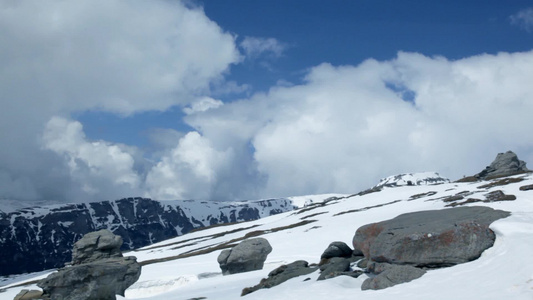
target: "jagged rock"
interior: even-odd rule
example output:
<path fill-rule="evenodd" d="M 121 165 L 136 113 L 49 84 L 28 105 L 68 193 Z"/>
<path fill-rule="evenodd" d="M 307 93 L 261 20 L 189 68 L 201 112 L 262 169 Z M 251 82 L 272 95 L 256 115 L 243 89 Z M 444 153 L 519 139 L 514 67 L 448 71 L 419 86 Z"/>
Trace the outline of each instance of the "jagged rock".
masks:
<path fill-rule="evenodd" d="M 107 230 L 96 231 L 86 235 L 76 243 L 73 258 L 73 265 L 63 268 L 43 279 L 37 285 L 43 289 L 43 297 L 53 300 L 76 300 L 80 299 L 107 300 L 116 299 L 116 294 L 124 296 L 124 291 L 130 286 L 137 281 L 141 273 L 141 266 L 137 262 L 135 257 L 122 257 L 120 250 L 122 239 Z"/>
<path fill-rule="evenodd" d="M 74 244 L 72 258 L 72 264 L 74 265 L 96 261 L 106 258 L 117 257 L 123 257 L 120 248 L 124 242 L 121 237 L 112 233 L 112 232 L 106 229 L 104 229 L 99 231 L 88 233 L 81 239 Z"/>
<path fill-rule="evenodd" d="M 448 209 L 414 212 L 401 215 L 392 219 L 359 227 L 353 239 L 353 246 L 362 250 L 366 258 L 375 262 L 384 262 L 396 264 L 406 264 L 421 267 L 445 267 L 474 260 L 478 258 L 484 250 L 492 246 L 496 236 L 488 226 L 495 220 L 507 217 L 511 213 L 486 207 L 460 207 Z"/>
<path fill-rule="evenodd" d="M 42 299 L 42 296 L 43 292 L 38 290 L 32 290 L 22 289 L 14 298 L 14 300 L 29 300 Z"/>
<path fill-rule="evenodd" d="M 217 260 L 224 275 L 234 274 L 262 269 L 265 261 L 268 255 L 273 249 L 267 240 L 263 238 L 255 238 L 242 241 L 236 246 L 229 250 L 227 249 L 221 252 Z"/>
<path fill-rule="evenodd" d="M 474 176 L 479 179 L 488 179 L 507 176 L 528 172 L 528 170 L 524 161 L 518 159 L 517 155 L 513 151 L 508 151 L 504 153 L 498 153 L 494 161 L 482 171 Z"/>
<path fill-rule="evenodd" d="M 323 253 L 321 256 L 321 259 L 327 259 L 335 257 L 351 257 L 353 253 L 353 251 L 346 243 L 338 241 L 334 242 L 332 242 Z"/>
<path fill-rule="evenodd" d="M 262 279 L 258 285 L 251 287 L 246 288 L 242 290 L 241 296 L 243 296 L 263 288 L 270 288 L 280 284 L 290 279 L 300 276 L 309 274 L 317 270 L 317 268 L 310 268 L 308 262 L 303 260 L 299 260 L 292 263 L 285 265 L 280 266 L 269 273 L 267 278 Z"/>
<path fill-rule="evenodd" d="M 365 280 L 361 287 L 362 290 L 366 290 L 370 289 L 375 290 L 384 289 L 399 284 L 411 281 L 424 275 L 426 271 L 412 266 L 404 265 L 395 265 L 383 263 L 371 263 L 368 267 L 368 271 L 376 275 Z"/>

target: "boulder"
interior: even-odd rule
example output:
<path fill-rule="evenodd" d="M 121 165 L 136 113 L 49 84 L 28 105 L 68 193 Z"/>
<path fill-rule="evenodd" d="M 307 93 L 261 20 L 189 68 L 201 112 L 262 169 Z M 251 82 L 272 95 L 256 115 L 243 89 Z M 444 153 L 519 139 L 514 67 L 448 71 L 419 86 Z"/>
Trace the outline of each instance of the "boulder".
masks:
<path fill-rule="evenodd" d="M 353 251 L 346 243 L 337 241 L 336 242 L 332 242 L 323 253 L 321 256 L 321 259 L 327 259 L 335 257 L 343 257 L 347 258 L 352 256 L 353 252 Z"/>
<path fill-rule="evenodd" d="M 299 260 L 292 263 L 285 265 L 280 266 L 269 273 L 267 278 L 262 279 L 260 283 L 254 286 L 243 289 L 241 296 L 243 296 L 263 288 L 270 288 L 278 285 L 290 279 L 304 275 L 310 274 L 318 269 L 309 267 L 308 262 L 303 260 Z"/>
<path fill-rule="evenodd" d="M 114 235 L 111 231 L 104 229 L 99 231 L 89 233 L 84 236 L 74 244 L 72 256 L 72 263 L 73 265 L 96 261 L 104 258 L 117 257 L 123 257 L 120 248 L 124 242 L 119 235 Z"/>
<path fill-rule="evenodd" d="M 399 284 L 411 281 L 424 275 L 426 271 L 412 266 L 404 265 L 395 265 L 383 263 L 371 263 L 368 267 L 368 271 L 376 275 L 369 278 L 364 281 L 361 287 L 362 290 L 366 290 L 370 289 L 375 290 L 384 289 Z"/>
<path fill-rule="evenodd" d="M 74 300 L 78 299 L 111 300 L 116 299 L 117 294 L 123 296 L 126 289 L 139 279 L 141 272 L 141 267 L 133 256 L 123 257 L 119 249 L 122 243 L 122 239 L 106 230 L 86 234 L 80 241 L 75 243 L 72 265 L 58 270 L 36 284 L 43 289 L 43 298 L 54 300 Z"/>
<path fill-rule="evenodd" d="M 506 151 L 508 152 L 498 154 L 493 162 L 482 171 L 474 176 L 479 179 L 488 179 L 507 176 L 528 172 L 528 170 L 524 161 L 518 159 L 517 155 L 511 151 Z"/>
<path fill-rule="evenodd" d="M 227 249 L 221 252 L 217 260 L 224 275 L 234 274 L 239 273 L 257 270 L 261 270 L 268 255 L 272 251 L 272 247 L 266 239 L 262 238 L 255 238 L 253 239 L 248 239 L 243 241 L 231 249 Z"/>
<path fill-rule="evenodd" d="M 361 227 L 357 230 L 353 239 L 354 247 L 362 250 L 366 258 L 372 261 L 432 268 L 449 266 L 474 260 L 478 258 L 484 250 L 492 246 L 496 236 L 488 227 L 493 221 L 510 216 L 509 212 L 494 209 L 486 207 L 459 207 L 448 209 L 415 212 L 400 215 L 393 219 L 366 225 Z"/>

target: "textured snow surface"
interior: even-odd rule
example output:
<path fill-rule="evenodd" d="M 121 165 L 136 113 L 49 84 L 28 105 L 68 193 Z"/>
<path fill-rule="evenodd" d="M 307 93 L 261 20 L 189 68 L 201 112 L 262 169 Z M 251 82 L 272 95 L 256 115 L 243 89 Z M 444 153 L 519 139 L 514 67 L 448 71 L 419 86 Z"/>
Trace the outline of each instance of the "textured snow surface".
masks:
<path fill-rule="evenodd" d="M 307 300 L 338 299 L 397 299 L 401 300 L 424 299 L 516 299 L 533 300 L 533 191 L 519 191 L 520 186 L 533 184 L 533 176 L 527 174 L 521 182 L 500 186 L 479 188 L 488 182 L 464 183 L 446 183 L 435 185 L 401 186 L 359 196 L 336 196 L 337 200 L 330 200 L 323 206 L 309 206 L 310 203 L 328 199 L 332 196 L 309 196 L 296 198 L 303 206 L 309 205 L 300 211 L 288 212 L 250 222 L 211 228 L 194 232 L 131 252 L 125 255 L 135 255 L 140 262 L 174 256 L 190 251 L 212 247 L 233 239 L 242 237 L 248 232 L 264 230 L 262 237 L 267 238 L 274 249 L 268 257 L 263 270 L 226 276 L 222 276 L 217 261 L 221 249 L 206 254 L 145 265 L 139 281 L 127 290 L 125 296 L 116 299 L 218 299 L 222 300 L 237 299 L 303 299 Z M 255 285 L 272 270 L 283 264 L 301 259 L 317 264 L 321 254 L 331 241 L 343 241 L 349 245 L 357 228 L 368 223 L 389 219 L 406 212 L 445 208 L 444 197 L 467 191 L 473 193 L 467 197 L 483 199 L 486 193 L 499 189 L 518 198 L 514 201 L 468 204 L 487 206 L 512 212 L 510 217 L 496 221 L 491 226 L 497 236 L 494 246 L 485 251 L 480 258 L 474 261 L 452 267 L 428 271 L 424 276 L 416 280 L 379 291 L 360 291 L 361 284 L 367 277 L 363 275 L 356 279 L 344 276 L 317 282 L 318 272 L 292 279 L 274 288 L 260 290 L 241 298 L 240 294 L 243 288 Z M 36 288 L 31 286 L 9 288 L 0 295 L 0 299 L 12 299 L 23 288 Z M 302 218 L 316 222 L 277 231 L 272 230 L 302 222 Z M 32 279 L 30 275 L 23 278 L 11 280 L 11 285 Z M 427 196 L 410 197 L 428 192 Z"/>

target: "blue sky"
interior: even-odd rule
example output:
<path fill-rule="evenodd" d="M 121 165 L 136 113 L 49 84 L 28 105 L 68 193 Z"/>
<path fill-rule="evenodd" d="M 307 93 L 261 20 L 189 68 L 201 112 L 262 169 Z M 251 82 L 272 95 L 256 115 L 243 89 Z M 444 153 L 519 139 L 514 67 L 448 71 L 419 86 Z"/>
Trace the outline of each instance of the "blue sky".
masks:
<path fill-rule="evenodd" d="M 533 162 L 533 141 L 529 139 L 533 107 L 533 3 L 529 1 L 223 1 L 213 0 L 161 1 L 82 0 L 78 1 L 20 2 L 0 1 L 0 103 L 0 143 L 0 198 L 30 201 L 73 202 L 140 196 L 162 199 L 238 200 L 324 193 L 353 193 L 377 183 L 380 178 L 401 172 L 436 171 L 452 179 L 478 172 L 500 152 L 513 150 L 527 162 Z"/>
<path fill-rule="evenodd" d="M 230 67 L 225 78 L 250 87 L 245 93 L 230 94 L 214 93 L 215 98 L 228 102 L 258 92 L 265 92 L 281 80 L 298 85 L 309 68 L 325 62 L 335 65 L 357 65 L 369 58 L 388 60 L 394 58 L 399 51 L 415 52 L 430 56 L 442 56 L 454 60 L 485 53 L 529 51 L 533 45 L 533 34 L 511 22 L 510 16 L 532 5 L 530 1 L 350 1 L 284 1 L 280 0 L 262 1 L 235 0 L 229 1 L 207 0 L 191 2 L 196 6 L 201 6 L 207 16 L 224 30 L 235 36 L 237 44 L 247 37 L 275 38 L 283 49 L 282 54 L 277 56 L 267 52 Z M 150 148 L 147 132 L 152 128 L 171 128 L 181 131 L 188 131 L 192 129 L 180 120 L 185 116 L 178 106 L 165 111 L 142 112 L 129 117 L 98 111 L 86 111 L 74 114 L 74 118 L 83 123 L 85 132 L 90 139 L 101 139 Z"/>

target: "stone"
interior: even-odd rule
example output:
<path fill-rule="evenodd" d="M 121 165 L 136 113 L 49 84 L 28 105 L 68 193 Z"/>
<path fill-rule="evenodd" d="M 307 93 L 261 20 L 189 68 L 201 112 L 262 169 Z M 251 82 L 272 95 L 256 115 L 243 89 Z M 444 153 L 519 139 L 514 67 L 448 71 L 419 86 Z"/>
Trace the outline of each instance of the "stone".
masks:
<path fill-rule="evenodd" d="M 354 247 L 362 250 L 366 258 L 375 262 L 384 262 L 394 264 L 403 264 L 428 268 L 445 267 L 467 262 L 478 258 L 484 250 L 492 246 L 496 236 L 488 227 L 493 221 L 510 216 L 509 212 L 494 209 L 487 207 L 473 207 L 461 207 L 446 209 L 414 212 L 400 215 L 392 219 L 363 226 L 356 230 L 353 240 Z"/>
<path fill-rule="evenodd" d="M 257 270 L 261 270 L 268 255 L 272 251 L 272 247 L 266 239 L 262 238 L 255 238 L 253 239 L 248 239 L 243 241 L 231 249 L 227 249 L 221 252 L 217 260 L 224 275 L 234 274 L 239 273 Z"/>
<path fill-rule="evenodd" d="M 123 296 L 126 289 L 139 279 L 141 272 L 141 267 L 134 256 L 123 257 L 120 248 L 122 244 L 122 238 L 113 234 L 107 230 L 88 233 L 74 244 L 72 265 L 61 269 L 38 282 L 37 285 L 43 289 L 43 298 L 54 300 L 75 300 L 79 299 L 96 300 L 115 300 L 117 294 Z"/>
<path fill-rule="evenodd" d="M 525 185 L 520 187 L 519 190 L 522 191 L 526 191 L 533 190 L 533 184 L 529 185 Z"/>
<path fill-rule="evenodd" d="M 290 279 L 301 276 L 309 274 L 317 270 L 317 268 L 313 268 L 309 266 L 308 262 L 303 260 L 299 260 L 292 263 L 285 265 L 280 266 L 269 273 L 267 278 L 262 279 L 259 284 L 254 286 L 243 289 L 241 296 L 243 296 L 263 288 L 270 288 L 278 285 Z"/>
<path fill-rule="evenodd" d="M 332 242 L 323 253 L 321 256 L 321 259 L 327 259 L 335 257 L 348 257 L 352 256 L 353 252 L 353 251 L 346 243 L 337 241 L 336 242 Z"/>
<path fill-rule="evenodd" d="M 408 282 L 421 277 L 426 273 L 426 271 L 412 266 L 404 265 L 395 265 L 383 263 L 371 263 L 368 267 L 368 271 L 376 275 L 365 280 L 360 288 L 363 290 L 375 290 L 384 289 L 399 284 Z"/>
<path fill-rule="evenodd" d="M 342 272 L 346 272 L 350 270 L 350 260 L 340 257 L 334 257 L 329 260 L 329 262 L 321 266 L 320 267 L 321 273 L 317 280 L 322 280 L 332 278 L 339 275 Z"/>
<path fill-rule="evenodd" d="M 126 289 L 139 279 L 141 272 L 141 267 L 136 261 L 136 257 L 128 257 L 108 258 L 93 262 L 75 265 L 61 269 L 57 272 L 40 281 L 37 285 L 43 289 L 44 295 L 48 295 L 51 300 L 75 300 L 79 299 L 108 300 L 115 300 L 117 294 L 123 296 Z"/>
<path fill-rule="evenodd" d="M 43 292 L 38 290 L 32 290 L 22 289 L 14 298 L 14 300 L 27 300 L 42 299 L 42 296 Z"/>
<path fill-rule="evenodd" d="M 495 159 L 492 163 L 479 173 L 473 176 L 479 179 L 488 179 L 509 176 L 529 172 L 524 161 L 518 159 L 517 155 L 513 151 L 508 151 L 504 153 L 498 153 Z"/>
<path fill-rule="evenodd" d="M 85 235 L 78 241 L 74 244 L 72 256 L 72 265 L 74 265 L 96 261 L 106 258 L 117 257 L 122 257 L 120 249 L 123 243 L 123 241 L 121 237 L 112 233 L 112 232 L 106 229 L 105 229 L 94 232 L 91 232 Z"/>

